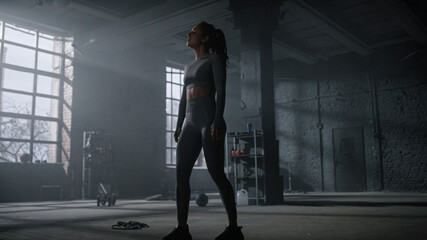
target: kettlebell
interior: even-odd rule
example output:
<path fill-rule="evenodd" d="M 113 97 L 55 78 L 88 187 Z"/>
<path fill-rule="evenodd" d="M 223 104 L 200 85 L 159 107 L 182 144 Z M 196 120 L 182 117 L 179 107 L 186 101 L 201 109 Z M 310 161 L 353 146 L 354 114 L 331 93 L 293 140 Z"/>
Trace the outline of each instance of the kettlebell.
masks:
<path fill-rule="evenodd" d="M 208 202 L 208 199 L 207 195 L 203 193 L 199 193 L 196 198 L 195 200 L 197 205 L 201 207 L 206 206 Z"/>

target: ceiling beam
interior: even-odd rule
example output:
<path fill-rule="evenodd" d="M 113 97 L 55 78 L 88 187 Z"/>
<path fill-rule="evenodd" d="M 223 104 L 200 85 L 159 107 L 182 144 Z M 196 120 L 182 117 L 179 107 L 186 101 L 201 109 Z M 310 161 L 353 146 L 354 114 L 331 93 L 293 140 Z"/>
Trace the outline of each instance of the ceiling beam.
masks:
<path fill-rule="evenodd" d="M 84 34 L 83 39 L 83 43 L 86 45 L 95 45 L 100 42 L 122 35 L 126 33 L 156 22 L 158 20 L 166 19 L 171 17 L 182 11 L 177 11 L 177 9 L 188 8 L 195 4 L 196 4 L 197 0 L 188 0 L 184 1 L 169 1 L 152 8 L 146 9 L 136 14 L 123 19 L 122 20 L 96 29 L 91 31 Z M 97 41 L 93 41 L 89 42 L 90 39 L 95 39 L 96 36 Z"/>
<path fill-rule="evenodd" d="M 273 50 L 274 52 L 278 52 L 286 56 L 287 57 L 292 58 L 307 64 L 312 64 L 316 62 L 317 58 L 311 55 L 291 46 L 277 39 L 273 38 Z"/>
<path fill-rule="evenodd" d="M 151 8 L 139 13 L 107 26 L 96 29 L 86 34 L 83 38 L 83 45 L 87 47 L 93 47 L 106 49 L 112 51 L 117 51 L 122 50 L 164 37 L 167 37 L 186 30 L 190 31 L 192 26 L 201 20 L 211 21 L 212 22 L 232 16 L 232 12 L 228 10 L 228 0 L 208 0 L 204 1 L 190 0 L 182 1 L 170 1 L 155 7 Z"/>
<path fill-rule="evenodd" d="M 59 24 L 53 24 L 48 16 L 36 16 L 30 20 L 28 17 L 31 13 L 31 9 L 27 9 L 21 10 L 19 9 L 7 8 L 3 6 L 0 6 L 0 18 L 4 21 L 9 21 L 15 24 L 22 24 L 29 27 L 33 27 L 39 30 L 46 31 L 52 33 L 63 35 L 71 35 L 70 29 L 65 29 Z"/>
<path fill-rule="evenodd" d="M 115 22 L 121 20 L 120 13 L 93 3 L 90 3 L 90 1 L 82 1 L 72 0 L 74 1 L 70 1 L 70 3 L 69 7 L 74 9 L 80 12 L 82 12 L 98 17 Z"/>
<path fill-rule="evenodd" d="M 398 44 L 405 42 L 407 42 L 413 40 L 413 38 L 411 36 L 407 35 L 406 36 L 396 37 L 395 38 L 382 41 L 371 44 L 372 48 L 378 48 L 391 45 Z"/>
<path fill-rule="evenodd" d="M 317 27 L 318 29 L 327 34 L 332 38 L 344 45 L 348 47 L 359 54 L 363 55 L 367 55 L 373 52 L 372 48 L 365 43 L 325 16 L 318 11 L 307 4 L 301 0 L 289 0 L 283 3 L 283 7 L 298 16 L 305 21 Z"/>
<path fill-rule="evenodd" d="M 397 0 L 376 0 L 376 1 L 380 7 L 388 12 L 399 25 L 415 40 L 422 43 L 427 43 L 427 35 L 426 28 L 422 22 L 414 16 L 403 1 Z"/>

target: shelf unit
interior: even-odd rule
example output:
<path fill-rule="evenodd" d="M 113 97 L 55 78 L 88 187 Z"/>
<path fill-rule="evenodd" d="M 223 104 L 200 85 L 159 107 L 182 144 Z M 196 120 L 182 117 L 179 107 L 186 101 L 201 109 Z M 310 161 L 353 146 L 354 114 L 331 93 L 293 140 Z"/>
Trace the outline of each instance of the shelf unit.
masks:
<path fill-rule="evenodd" d="M 85 131 L 83 134 L 83 142 L 82 187 L 82 199 L 92 199 L 96 197 L 98 187 L 99 183 L 105 183 L 114 184 L 114 179 L 113 172 L 111 150 L 112 152 L 111 143 L 111 138 L 110 134 L 93 131 Z"/>
<path fill-rule="evenodd" d="M 264 136 L 262 130 L 255 130 L 252 132 L 231 132 L 227 133 L 226 142 L 226 172 L 228 178 L 234 186 L 235 195 L 237 198 L 237 190 L 245 189 L 248 193 L 249 204 L 255 204 L 257 205 L 264 204 L 266 200 L 265 191 L 265 169 L 264 146 Z M 240 151 L 242 150 L 246 153 L 233 156 L 231 152 L 236 150 Z"/>

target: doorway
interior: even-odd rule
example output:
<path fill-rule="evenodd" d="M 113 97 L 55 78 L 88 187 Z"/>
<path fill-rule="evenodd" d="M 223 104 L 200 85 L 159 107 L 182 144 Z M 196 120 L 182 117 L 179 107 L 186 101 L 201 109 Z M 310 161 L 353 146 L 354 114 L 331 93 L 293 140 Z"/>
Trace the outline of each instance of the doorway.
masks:
<path fill-rule="evenodd" d="M 366 191 L 366 174 L 364 150 L 364 141 L 363 126 L 357 126 L 359 127 L 336 128 L 332 129 L 333 141 L 333 147 L 335 183 L 335 192 L 357 192 Z"/>

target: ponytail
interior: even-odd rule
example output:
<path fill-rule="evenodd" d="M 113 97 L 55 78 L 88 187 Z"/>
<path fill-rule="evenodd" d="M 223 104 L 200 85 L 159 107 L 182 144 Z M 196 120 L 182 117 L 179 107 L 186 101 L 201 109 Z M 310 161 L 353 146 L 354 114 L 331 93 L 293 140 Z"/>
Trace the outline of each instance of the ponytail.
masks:
<path fill-rule="evenodd" d="M 225 36 L 222 30 L 219 29 L 215 29 L 214 26 L 203 21 L 204 22 L 202 22 L 198 24 L 202 31 L 202 36 L 209 36 L 209 40 L 207 41 L 206 46 L 208 51 L 212 50 L 212 52 L 218 55 L 223 61 L 226 66 L 228 65 L 228 60 L 229 58 L 227 52 L 227 48 Z"/>
<path fill-rule="evenodd" d="M 225 36 L 222 30 L 218 29 L 216 29 L 215 32 L 215 37 L 216 35 L 215 42 L 216 43 L 212 48 L 212 50 L 222 58 L 226 66 L 227 66 L 229 57 L 228 56 L 227 51 L 227 47 L 226 43 Z"/>

